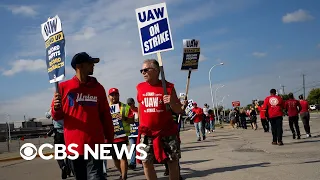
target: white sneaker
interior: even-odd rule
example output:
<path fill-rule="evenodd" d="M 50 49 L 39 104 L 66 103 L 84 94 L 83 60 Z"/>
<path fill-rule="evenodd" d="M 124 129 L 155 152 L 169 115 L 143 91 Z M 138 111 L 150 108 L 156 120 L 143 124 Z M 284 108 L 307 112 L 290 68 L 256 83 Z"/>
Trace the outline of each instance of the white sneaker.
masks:
<path fill-rule="evenodd" d="M 311 135 L 307 134 L 306 137 L 309 138 L 310 136 Z"/>

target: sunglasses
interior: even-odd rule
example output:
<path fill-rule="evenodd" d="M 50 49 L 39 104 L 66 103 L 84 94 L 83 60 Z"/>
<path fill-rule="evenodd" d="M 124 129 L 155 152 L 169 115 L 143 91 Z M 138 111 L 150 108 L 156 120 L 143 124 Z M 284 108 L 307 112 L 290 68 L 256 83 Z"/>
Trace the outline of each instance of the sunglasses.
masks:
<path fill-rule="evenodd" d="M 141 68 L 140 73 L 146 72 L 145 73 L 151 70 L 151 69 L 155 69 L 153 68 L 144 68 L 146 69 L 142 69 Z"/>

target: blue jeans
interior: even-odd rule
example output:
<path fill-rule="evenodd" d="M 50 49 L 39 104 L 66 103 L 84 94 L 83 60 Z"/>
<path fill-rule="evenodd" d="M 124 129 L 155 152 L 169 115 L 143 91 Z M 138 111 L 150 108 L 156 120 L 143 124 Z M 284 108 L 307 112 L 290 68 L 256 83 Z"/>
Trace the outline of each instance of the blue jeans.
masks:
<path fill-rule="evenodd" d="M 201 132 L 203 137 L 205 137 L 205 130 L 202 126 L 202 122 L 197 122 L 199 123 L 194 123 L 194 124 L 196 131 L 197 137 L 200 138 L 200 130 Z"/>
<path fill-rule="evenodd" d="M 215 121 L 210 121 L 210 130 L 215 130 Z"/>
<path fill-rule="evenodd" d="M 107 173 L 107 160 L 103 160 L 103 171 L 106 175 Z"/>
<path fill-rule="evenodd" d="M 136 156 L 135 158 L 136 154 L 136 150 L 134 147 L 133 155 L 132 156 L 129 164 L 132 165 L 136 165 Z M 138 137 L 129 137 L 130 148 L 132 144 L 136 144 L 137 138 Z"/>
<path fill-rule="evenodd" d="M 83 155 L 80 155 L 76 160 L 72 160 L 72 166 L 74 170 L 75 174 L 74 175 L 76 180 L 105 180 L 105 178 L 103 174 L 103 162 L 102 160 L 98 160 L 94 159 L 90 154 L 88 160 L 85 160 Z"/>

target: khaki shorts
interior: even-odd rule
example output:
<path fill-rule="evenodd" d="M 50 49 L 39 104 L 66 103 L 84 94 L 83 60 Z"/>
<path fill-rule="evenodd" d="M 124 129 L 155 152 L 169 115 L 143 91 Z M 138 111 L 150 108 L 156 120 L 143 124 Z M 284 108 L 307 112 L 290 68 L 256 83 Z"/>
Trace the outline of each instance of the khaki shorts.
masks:
<path fill-rule="evenodd" d="M 167 156 L 169 161 L 179 160 L 181 157 L 180 143 L 178 137 L 176 136 L 166 136 L 161 139 L 162 143 L 162 145 Z M 145 160 L 141 160 L 144 162 L 159 163 L 164 163 L 162 162 L 157 162 L 155 158 L 153 146 L 153 139 L 154 138 L 143 135 L 141 135 L 140 142 L 140 144 L 144 144 L 147 146 L 144 148 L 140 148 L 143 150 L 147 153 L 147 156 Z"/>

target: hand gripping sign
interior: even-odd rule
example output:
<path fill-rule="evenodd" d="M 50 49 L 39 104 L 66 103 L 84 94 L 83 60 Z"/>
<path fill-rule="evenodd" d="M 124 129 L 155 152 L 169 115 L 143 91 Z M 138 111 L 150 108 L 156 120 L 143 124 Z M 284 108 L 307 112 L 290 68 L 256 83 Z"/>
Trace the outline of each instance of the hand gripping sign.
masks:
<path fill-rule="evenodd" d="M 121 116 L 119 104 L 113 104 L 115 105 L 110 105 L 110 111 L 112 118 L 114 129 L 114 136 L 115 140 L 116 138 L 120 138 L 126 136 L 126 133 L 125 133 L 123 124 Z"/>
<path fill-rule="evenodd" d="M 169 21 L 167 10 L 166 3 L 157 4 L 143 7 L 135 10 L 139 32 L 140 41 L 142 50 L 142 56 L 149 55 L 156 53 L 160 67 L 160 71 L 162 79 L 162 85 L 164 90 L 164 94 L 167 95 L 167 91 L 166 86 L 162 60 L 160 53 L 166 51 L 173 50 L 174 48 L 172 38 Z M 167 104 L 167 110 L 170 108 Z"/>
<path fill-rule="evenodd" d="M 46 58 L 47 70 L 49 77 L 49 82 L 52 83 L 56 83 L 64 79 L 65 75 L 65 61 L 66 57 L 65 48 L 65 37 L 62 28 L 62 24 L 60 18 L 56 15 L 55 17 L 51 18 L 48 19 L 45 23 L 41 24 L 41 32 L 45 42 L 46 54 Z"/>

